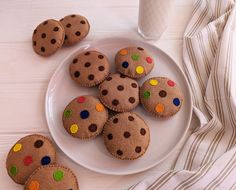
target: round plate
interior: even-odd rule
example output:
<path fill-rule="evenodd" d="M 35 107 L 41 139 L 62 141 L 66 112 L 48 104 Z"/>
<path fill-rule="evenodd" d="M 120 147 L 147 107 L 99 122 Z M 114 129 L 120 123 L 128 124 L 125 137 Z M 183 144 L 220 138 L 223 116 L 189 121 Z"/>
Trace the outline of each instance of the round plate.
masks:
<path fill-rule="evenodd" d="M 47 91 L 46 96 L 45 108 L 47 121 L 50 132 L 54 140 L 63 152 L 75 162 L 91 170 L 101 173 L 119 175 L 124 175 L 137 173 L 148 169 L 156 165 L 162 161 L 174 150 L 185 134 L 189 126 L 192 112 L 192 104 L 190 90 L 188 83 L 183 73 L 176 63 L 166 54 L 161 50 L 154 46 L 141 41 L 132 40 L 123 38 L 114 38 L 95 41 L 82 45 L 62 62 L 56 70 L 50 81 Z M 70 78 L 69 71 L 69 66 L 76 54 L 83 51 L 93 49 L 100 51 L 107 55 L 112 65 L 112 72 L 114 72 L 114 57 L 118 50 L 130 46 L 138 46 L 142 47 L 150 52 L 155 60 L 155 66 L 152 72 L 147 76 L 139 81 L 140 86 L 147 78 L 155 76 L 166 76 L 177 82 L 181 89 L 184 95 L 184 102 L 180 111 L 174 116 L 168 119 L 157 119 L 145 112 L 145 110 L 139 105 L 134 111 L 140 114 L 150 127 L 151 138 L 149 147 L 146 153 L 139 159 L 132 161 L 119 160 L 111 155 L 107 150 L 103 142 L 102 135 L 93 140 L 87 141 L 83 141 L 79 139 L 71 137 L 65 130 L 62 123 L 62 113 L 67 104 L 74 98 L 81 95 L 91 94 L 96 95 L 97 93 L 97 88 L 86 88 L 80 87 Z"/>

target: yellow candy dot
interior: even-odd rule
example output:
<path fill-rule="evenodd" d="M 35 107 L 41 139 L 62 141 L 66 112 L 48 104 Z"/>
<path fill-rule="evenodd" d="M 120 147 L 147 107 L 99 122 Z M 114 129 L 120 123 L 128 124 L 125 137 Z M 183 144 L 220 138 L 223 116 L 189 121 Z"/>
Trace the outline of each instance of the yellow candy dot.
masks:
<path fill-rule="evenodd" d="M 160 113 L 164 112 L 164 105 L 159 103 L 160 104 L 157 104 L 155 109 L 156 111 L 156 112 Z"/>
<path fill-rule="evenodd" d="M 39 190 L 39 188 L 40 186 L 38 181 L 31 181 L 28 189 L 31 190 Z"/>
<path fill-rule="evenodd" d="M 149 81 L 150 85 L 155 86 L 159 85 L 158 84 L 158 81 L 154 79 L 152 79 Z"/>
<path fill-rule="evenodd" d="M 127 55 L 128 53 L 129 52 L 125 49 L 121 49 L 123 50 L 120 50 L 119 54 L 120 52 L 120 55 Z"/>
<path fill-rule="evenodd" d="M 103 112 L 104 111 L 104 107 L 101 103 L 97 103 L 99 104 L 96 104 L 95 109 L 99 112 Z"/>
<path fill-rule="evenodd" d="M 142 66 L 138 66 L 136 67 L 136 71 L 138 74 L 142 74 L 144 72 L 144 68 Z"/>
<path fill-rule="evenodd" d="M 77 124 L 72 124 L 70 128 L 71 133 L 73 134 L 77 133 L 79 128 Z"/>
<path fill-rule="evenodd" d="M 14 145 L 16 146 L 13 147 L 13 151 L 16 152 L 20 151 L 22 148 L 22 144 L 18 143 Z"/>

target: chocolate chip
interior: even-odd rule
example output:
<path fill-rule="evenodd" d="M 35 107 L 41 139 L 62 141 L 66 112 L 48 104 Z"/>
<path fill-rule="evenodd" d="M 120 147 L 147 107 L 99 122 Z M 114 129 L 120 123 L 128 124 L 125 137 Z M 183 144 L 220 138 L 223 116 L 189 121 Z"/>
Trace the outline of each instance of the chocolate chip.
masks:
<path fill-rule="evenodd" d="M 102 90 L 102 95 L 104 96 L 108 94 L 108 91 L 106 90 Z"/>
<path fill-rule="evenodd" d="M 118 123 L 118 118 L 114 118 L 113 121 L 114 124 Z"/>
<path fill-rule="evenodd" d="M 99 66 L 98 70 L 99 68 L 99 71 L 104 71 L 105 69 L 105 67 L 103 66 Z"/>
<path fill-rule="evenodd" d="M 63 18 L 58 21 L 63 21 L 65 19 Z"/>
<path fill-rule="evenodd" d="M 142 47 L 138 47 L 137 49 L 143 51 L 144 49 Z"/>
<path fill-rule="evenodd" d="M 126 76 L 122 74 L 120 74 L 120 78 L 126 78 Z"/>
<path fill-rule="evenodd" d="M 55 38 L 54 40 L 53 38 L 51 41 L 51 44 L 55 44 L 56 42 Z"/>
<path fill-rule="evenodd" d="M 86 67 L 90 67 L 91 63 L 89 62 L 87 62 L 83 65 Z"/>
<path fill-rule="evenodd" d="M 142 147 L 138 146 L 135 148 L 135 152 L 138 153 L 140 153 L 142 149 L 140 148 Z"/>
<path fill-rule="evenodd" d="M 113 139 L 113 135 L 112 134 L 108 134 L 107 136 L 108 140 L 112 140 Z"/>
<path fill-rule="evenodd" d="M 41 52 L 45 52 L 45 47 L 41 47 Z"/>
<path fill-rule="evenodd" d="M 98 55 L 99 60 L 100 59 L 103 59 L 105 57 L 102 55 Z"/>
<path fill-rule="evenodd" d="M 42 33 L 41 37 L 44 38 L 46 38 L 46 34 L 44 33 Z"/>
<path fill-rule="evenodd" d="M 143 128 L 140 129 L 140 134 L 144 136 L 146 134 L 146 130 Z"/>
<path fill-rule="evenodd" d="M 70 16 L 72 17 L 72 18 L 77 16 L 74 14 Z"/>
<path fill-rule="evenodd" d="M 122 91 L 124 90 L 124 86 L 120 85 L 118 87 L 117 85 L 117 90 Z"/>
<path fill-rule="evenodd" d="M 134 121 L 134 117 L 132 116 L 128 116 L 128 120 L 130 121 Z"/>
<path fill-rule="evenodd" d="M 84 24 L 87 23 L 83 20 L 80 21 L 81 24 Z"/>
<path fill-rule="evenodd" d="M 76 36 L 80 36 L 81 34 L 78 30 L 75 34 Z"/>
<path fill-rule="evenodd" d="M 87 55 L 86 56 L 91 54 L 89 53 L 91 52 L 87 52 L 83 55 Z"/>
<path fill-rule="evenodd" d="M 116 106 L 119 104 L 119 100 L 115 99 L 112 101 L 112 103 L 115 107 Z"/>
<path fill-rule="evenodd" d="M 123 152 L 121 150 L 117 150 L 117 155 L 121 156 L 122 154 L 123 156 Z"/>
<path fill-rule="evenodd" d="M 159 96 L 162 97 L 166 97 L 167 96 L 167 92 L 163 90 L 162 89 L 159 93 Z"/>
<path fill-rule="evenodd" d="M 36 41 L 33 41 L 33 45 L 36 46 Z"/>
<path fill-rule="evenodd" d="M 78 59 L 76 58 L 72 60 L 74 61 L 73 62 L 74 64 L 78 62 Z"/>
<path fill-rule="evenodd" d="M 131 85 L 133 88 L 137 88 L 137 84 L 136 83 L 132 83 Z"/>
<path fill-rule="evenodd" d="M 68 28 L 72 27 L 71 26 L 71 24 L 69 23 L 65 26 Z"/>
<path fill-rule="evenodd" d="M 37 29 L 35 29 L 33 33 L 34 34 L 36 34 L 37 33 Z"/>
<path fill-rule="evenodd" d="M 127 132 L 123 132 L 125 133 L 123 134 L 125 138 L 128 138 L 132 135 L 130 133 L 126 131 Z"/>
<path fill-rule="evenodd" d="M 97 125 L 95 124 L 91 124 L 88 128 L 90 132 L 96 132 L 97 130 Z"/>
<path fill-rule="evenodd" d="M 135 98 L 134 97 L 130 97 L 129 100 L 129 102 L 133 104 L 134 102 L 135 104 Z"/>
<path fill-rule="evenodd" d="M 92 74 L 91 73 L 88 77 L 89 80 L 94 80 L 94 75 Z"/>
<path fill-rule="evenodd" d="M 67 34 L 66 36 L 65 34 L 65 40 L 69 39 L 68 38 Z"/>
<path fill-rule="evenodd" d="M 74 77 L 78 78 L 80 76 L 80 72 L 78 71 L 77 70 L 74 74 Z"/>
<path fill-rule="evenodd" d="M 49 21 L 44 21 L 43 25 L 46 25 L 48 22 Z"/>
<path fill-rule="evenodd" d="M 59 31 L 59 27 L 54 27 L 53 31 L 56 31 L 54 32 Z"/>
<path fill-rule="evenodd" d="M 105 80 L 110 81 L 112 80 L 112 77 L 109 77 Z"/>
<path fill-rule="evenodd" d="M 34 144 L 34 145 L 35 148 L 39 148 L 43 146 L 43 144 L 44 144 L 42 140 L 36 140 Z"/>

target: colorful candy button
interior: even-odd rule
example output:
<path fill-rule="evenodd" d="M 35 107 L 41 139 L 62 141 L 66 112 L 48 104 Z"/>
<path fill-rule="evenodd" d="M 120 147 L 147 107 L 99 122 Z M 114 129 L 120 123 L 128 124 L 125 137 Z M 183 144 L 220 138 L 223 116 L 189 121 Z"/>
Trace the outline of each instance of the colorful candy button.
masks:
<path fill-rule="evenodd" d="M 53 177 L 55 181 L 61 181 L 63 179 L 64 175 L 63 171 L 59 170 L 57 170 L 53 173 Z"/>
<path fill-rule="evenodd" d="M 171 80 L 169 80 L 168 79 L 167 84 L 172 87 L 175 86 L 175 82 Z"/>
<path fill-rule="evenodd" d="M 151 57 L 147 57 L 146 59 L 147 63 L 152 64 L 152 62 L 153 62 Z"/>
<path fill-rule="evenodd" d="M 16 166 L 12 166 L 10 169 L 10 171 L 11 175 L 16 176 L 18 172 L 18 170 Z"/>
<path fill-rule="evenodd" d="M 35 140 L 34 147 L 37 148 L 41 148 L 43 146 L 44 142 L 41 140 L 37 140 L 36 142 Z"/>
<path fill-rule="evenodd" d="M 16 152 L 20 151 L 22 148 L 22 144 L 18 143 L 14 145 L 16 146 L 13 147 L 13 151 Z"/>
<path fill-rule="evenodd" d="M 25 166 L 30 166 L 28 165 L 32 164 L 33 160 L 32 156 L 26 156 L 23 161 Z"/>
<path fill-rule="evenodd" d="M 120 52 L 120 55 L 127 55 L 128 53 L 129 52 L 125 49 L 121 49 L 123 50 L 120 50 L 119 54 Z"/>
<path fill-rule="evenodd" d="M 164 105 L 159 103 L 160 104 L 157 104 L 155 109 L 156 111 L 156 112 L 160 113 L 164 112 Z"/>
<path fill-rule="evenodd" d="M 180 105 L 180 101 L 179 98 L 175 98 L 173 99 L 173 103 L 175 106 L 179 106 Z"/>
<path fill-rule="evenodd" d="M 77 103 L 81 103 L 85 102 L 86 98 L 83 96 L 79 97 L 78 97 L 77 101 L 79 102 Z"/>
<path fill-rule="evenodd" d="M 122 67 L 124 68 L 128 68 L 129 67 L 129 63 L 126 61 L 122 63 Z"/>
<path fill-rule="evenodd" d="M 149 84 L 153 86 L 157 86 L 158 85 L 158 81 L 155 79 L 151 79 L 149 82 Z"/>
<path fill-rule="evenodd" d="M 48 156 L 44 156 L 41 160 L 41 164 L 43 165 L 47 165 L 51 163 L 51 158 Z"/>
<path fill-rule="evenodd" d="M 72 114 L 72 110 L 65 110 L 64 112 L 64 116 L 65 118 L 69 118 Z"/>
<path fill-rule="evenodd" d="M 97 103 L 99 104 L 96 104 L 95 109 L 99 112 L 103 112 L 105 108 L 104 107 L 101 103 Z"/>
<path fill-rule="evenodd" d="M 131 56 L 132 60 L 137 61 L 139 60 L 140 56 L 138 54 L 134 54 Z"/>
<path fill-rule="evenodd" d="M 70 132 L 73 134 L 77 133 L 79 128 L 77 124 L 72 124 L 70 128 Z"/>
<path fill-rule="evenodd" d="M 144 72 L 144 68 L 142 66 L 138 66 L 137 68 L 136 66 L 136 71 L 138 74 L 142 74 Z"/>
<path fill-rule="evenodd" d="M 86 110 L 84 110 L 80 112 L 80 115 L 81 119 L 87 119 L 89 116 L 89 112 Z"/>
<path fill-rule="evenodd" d="M 29 187 L 28 189 L 31 190 L 39 190 L 40 185 L 38 181 L 34 180 L 30 182 Z"/>
<path fill-rule="evenodd" d="M 143 95 L 145 99 L 148 99 L 150 97 L 151 93 L 149 91 L 145 91 Z"/>

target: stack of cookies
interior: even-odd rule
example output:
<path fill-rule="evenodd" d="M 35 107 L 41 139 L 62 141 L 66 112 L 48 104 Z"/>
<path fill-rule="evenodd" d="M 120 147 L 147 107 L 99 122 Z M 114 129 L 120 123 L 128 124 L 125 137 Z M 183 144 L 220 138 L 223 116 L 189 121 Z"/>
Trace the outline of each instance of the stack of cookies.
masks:
<path fill-rule="evenodd" d="M 63 113 L 63 125 L 66 131 L 72 136 L 81 139 L 92 139 L 103 133 L 104 142 L 107 149 L 114 157 L 124 160 L 134 160 L 142 156 L 148 148 L 150 140 L 150 131 L 148 126 L 141 116 L 131 111 L 133 110 L 141 103 L 147 112 L 158 118 L 167 118 L 177 113 L 180 109 L 183 102 L 183 96 L 177 84 L 172 80 L 165 77 L 153 77 L 147 80 L 140 86 L 136 80 L 148 75 L 154 67 L 155 62 L 151 54 L 142 47 L 125 47 L 117 52 L 114 58 L 115 62 L 115 66 L 117 73 L 110 73 L 110 64 L 108 59 L 105 54 L 94 50 L 85 51 L 75 56 L 70 64 L 69 71 L 71 77 L 79 86 L 88 87 L 98 87 L 98 96 L 94 96 L 86 94 L 82 96 L 76 97 L 67 105 Z"/>

